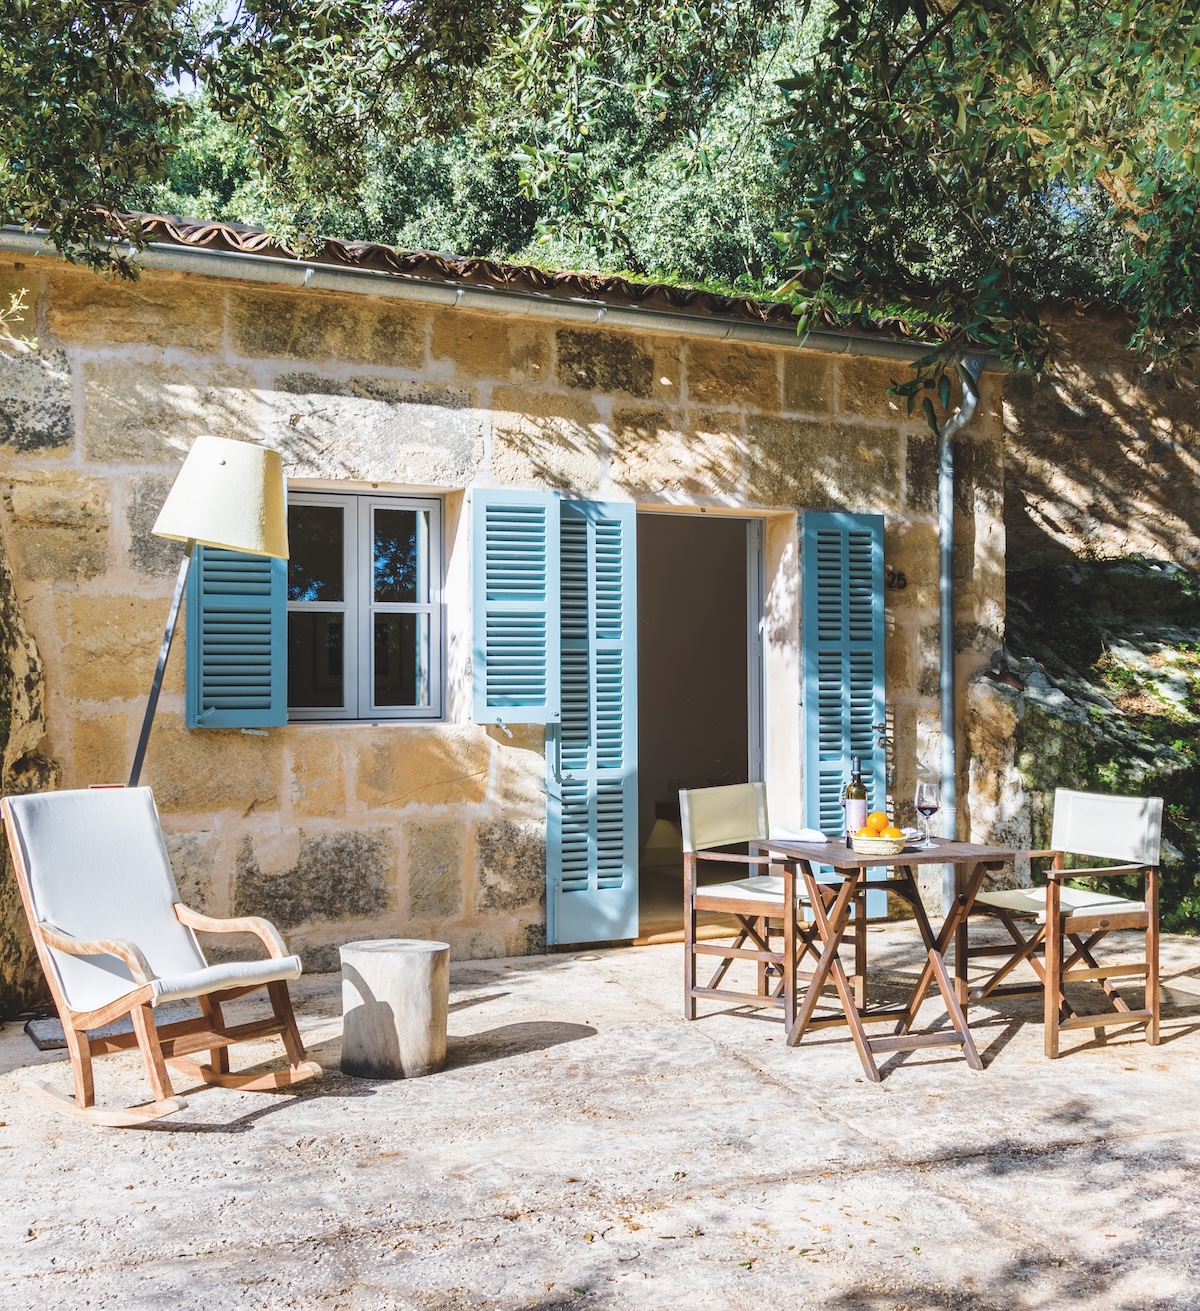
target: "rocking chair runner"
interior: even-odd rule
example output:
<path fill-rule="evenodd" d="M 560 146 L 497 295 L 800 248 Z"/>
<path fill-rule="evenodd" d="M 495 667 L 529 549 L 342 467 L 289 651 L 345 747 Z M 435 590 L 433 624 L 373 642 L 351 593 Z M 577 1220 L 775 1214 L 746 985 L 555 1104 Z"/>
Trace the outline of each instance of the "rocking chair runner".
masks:
<path fill-rule="evenodd" d="M 179 900 L 152 796 L 148 788 L 57 792 L 5 798 L 0 802 L 20 892 L 38 955 L 62 1022 L 74 1076 L 74 1099 L 39 1082 L 31 1086 L 61 1111 L 103 1126 L 132 1126 L 182 1109 L 187 1103 L 173 1094 L 167 1065 L 205 1083 L 248 1089 L 282 1087 L 320 1074 L 320 1066 L 308 1061 L 290 1004 L 287 981 L 300 976 L 301 964 L 272 925 L 262 918 L 214 919 L 187 908 Z M 139 1106 L 109 1110 L 95 1105 L 91 1057 L 136 1046 L 141 1050 L 155 1100 Z M 268 960 L 207 965 L 193 931 L 255 933 L 268 951 Z M 290 1066 L 267 1074 L 232 1074 L 227 1050 L 230 1045 L 275 1034 L 281 1035 Z M 268 1019 L 231 1026 L 223 1020 L 222 1004 L 262 987 L 267 989 L 274 1013 Z M 196 999 L 203 1017 L 157 1027 L 153 1010 L 160 1002 Z M 128 1013 L 133 1033 L 91 1036 Z M 208 1049 L 211 1064 L 199 1065 L 187 1056 Z"/>
<path fill-rule="evenodd" d="M 795 1018 L 798 963 L 807 953 L 819 961 L 817 927 L 805 924 L 800 912 L 809 899 L 797 886 L 795 863 L 773 861 L 768 853 L 769 837 L 765 784 L 758 782 L 680 792 L 685 872 L 685 1019 L 696 1019 L 696 999 L 706 997 L 781 1008 L 789 1031 Z M 852 937 L 855 948 L 855 970 L 852 980 L 857 1002 L 865 1005 L 866 918 L 864 897 L 855 901 Z M 697 914 L 705 911 L 733 915 L 740 925 L 732 945 L 697 941 Z M 750 877 L 714 884 L 698 883 L 700 861 L 747 865 Z M 757 962 L 757 991 L 753 993 L 720 986 L 735 960 L 751 960 Z M 706 987 L 697 983 L 697 957 L 703 955 L 721 958 Z M 771 944 L 773 921 L 782 925 L 782 950 L 775 950 Z M 748 855 L 722 851 L 722 847 L 748 844 Z"/>
<path fill-rule="evenodd" d="M 1163 799 L 1123 797 L 1069 791 L 1057 788 L 1050 850 L 1026 853 L 1032 858 L 1050 858 L 1046 887 L 986 891 L 976 896 L 975 909 L 1001 921 L 1013 942 L 1002 946 L 978 945 L 967 948 L 966 960 L 1002 956 L 1004 961 L 981 984 L 968 988 L 968 1001 L 1043 992 L 1046 1056 L 1059 1056 L 1060 1031 L 1134 1024 L 1144 1024 L 1149 1045 L 1159 1041 L 1158 880 Z M 1092 951 L 1109 932 L 1133 928 L 1144 934 L 1145 962 L 1101 966 Z M 1142 874 L 1145 886 L 1142 900 L 1136 900 L 1070 887 L 1069 882 Z M 1101 1014 L 1078 1014 L 1066 996 L 1066 985 L 1083 982 L 1100 983 L 1114 1009 Z M 1146 981 L 1143 1007 L 1132 1009 L 1111 980 L 1140 978 Z M 1067 869 L 1066 855 L 1128 862 L 1103 868 Z M 1005 982 L 1021 962 L 1027 962 L 1037 977 L 1033 983 Z M 1021 932 L 1022 920 L 1033 927 L 1028 936 Z"/>

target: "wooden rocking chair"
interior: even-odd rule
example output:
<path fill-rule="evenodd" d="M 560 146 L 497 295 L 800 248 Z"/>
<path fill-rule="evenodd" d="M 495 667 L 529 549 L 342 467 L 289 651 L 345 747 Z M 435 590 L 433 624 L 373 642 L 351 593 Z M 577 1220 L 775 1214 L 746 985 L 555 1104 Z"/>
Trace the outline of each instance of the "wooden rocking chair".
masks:
<path fill-rule="evenodd" d="M 1159 970 L 1158 879 L 1163 799 L 1122 797 L 1056 789 L 1051 849 L 1026 853 L 1032 858 L 1050 858 L 1045 887 L 985 891 L 976 896 L 974 913 L 985 913 L 1003 923 L 1012 943 L 968 946 L 967 959 L 1002 956 L 1004 961 L 982 983 L 968 988 L 969 1002 L 1032 993 L 1044 993 L 1045 1055 L 1058 1057 L 1061 1031 L 1143 1024 L 1149 1045 L 1159 1041 Z M 1127 928 L 1144 934 L 1144 962 L 1101 966 L 1093 953 L 1097 944 L 1110 933 Z M 1100 983 L 1114 1009 L 1100 1014 L 1078 1014 L 1066 996 L 1067 984 L 1086 982 Z M 1070 882 L 1139 875 L 1145 880 L 1141 901 L 1072 887 Z M 1112 981 L 1121 978 L 1145 978 L 1144 1006 L 1132 1010 Z M 1128 863 L 1098 868 L 1065 868 L 1068 854 Z M 1027 962 L 1036 976 L 1035 982 L 1006 982 L 1020 963 Z"/>
<path fill-rule="evenodd" d="M 797 885 L 795 866 L 787 861 L 773 861 L 769 853 L 769 831 L 765 784 L 758 782 L 680 792 L 685 872 L 685 1019 L 696 1019 L 696 999 L 705 997 L 782 1009 L 788 1030 L 795 1019 L 798 963 L 807 954 L 820 958 L 816 924 L 805 924 L 802 913 L 808 897 Z M 864 897 L 855 903 L 852 936 L 855 947 L 855 968 L 852 982 L 859 1005 L 865 1004 L 866 921 Z M 732 945 L 697 940 L 697 916 L 701 911 L 734 915 L 739 927 Z M 747 865 L 749 877 L 708 885 L 699 883 L 697 863 L 701 861 Z M 752 993 L 721 985 L 735 960 L 751 960 L 757 963 L 757 990 Z M 721 959 L 707 985 L 697 983 L 697 956 L 715 956 Z M 774 949 L 771 941 L 773 922 L 781 924 L 782 950 Z M 746 844 L 749 854 L 731 853 L 721 848 Z"/>
<path fill-rule="evenodd" d="M 307 1058 L 290 1003 L 287 981 L 299 977 L 302 967 L 273 926 L 262 918 L 214 919 L 187 908 L 179 900 L 153 798 L 148 788 L 56 792 L 5 798 L 0 802 L 18 884 L 34 942 L 63 1026 L 74 1078 L 74 1098 L 36 1081 L 30 1088 L 64 1113 L 104 1126 L 132 1126 L 181 1110 L 187 1104 L 173 1093 L 167 1065 L 201 1082 L 243 1089 L 279 1088 L 319 1075 L 321 1067 Z M 91 1057 L 138 1046 L 142 1052 L 154 1101 L 137 1106 L 111 1109 L 95 1106 Z M 268 960 L 207 965 L 194 931 L 257 934 L 268 952 Z M 232 1074 L 227 1049 L 231 1044 L 281 1034 L 289 1066 L 266 1074 Z M 223 1021 L 222 1004 L 264 986 L 274 1011 L 269 1019 L 229 1026 Z M 196 999 L 203 1016 L 157 1027 L 154 1009 L 158 1003 Z M 129 1015 L 133 1032 L 101 1036 L 93 1033 Z M 207 1049 L 211 1063 L 204 1066 L 186 1058 Z"/>

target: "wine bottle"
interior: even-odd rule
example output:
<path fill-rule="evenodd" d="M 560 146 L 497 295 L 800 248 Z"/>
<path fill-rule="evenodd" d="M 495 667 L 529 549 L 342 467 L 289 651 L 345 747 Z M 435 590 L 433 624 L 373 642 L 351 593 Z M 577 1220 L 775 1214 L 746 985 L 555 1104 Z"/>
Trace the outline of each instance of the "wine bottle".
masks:
<path fill-rule="evenodd" d="M 858 830 L 865 826 L 868 810 L 867 791 L 862 779 L 861 757 L 855 756 L 851 758 L 851 778 L 844 791 L 844 797 L 847 843 Z"/>

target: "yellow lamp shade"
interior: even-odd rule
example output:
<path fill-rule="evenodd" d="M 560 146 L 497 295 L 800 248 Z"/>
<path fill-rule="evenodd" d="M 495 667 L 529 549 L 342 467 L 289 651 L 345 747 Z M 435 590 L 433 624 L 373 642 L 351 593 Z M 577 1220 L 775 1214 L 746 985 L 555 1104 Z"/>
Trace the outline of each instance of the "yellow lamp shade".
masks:
<path fill-rule="evenodd" d="M 151 531 L 158 536 L 259 555 L 287 558 L 289 553 L 283 464 L 279 453 L 252 443 L 209 435 L 197 436 Z"/>

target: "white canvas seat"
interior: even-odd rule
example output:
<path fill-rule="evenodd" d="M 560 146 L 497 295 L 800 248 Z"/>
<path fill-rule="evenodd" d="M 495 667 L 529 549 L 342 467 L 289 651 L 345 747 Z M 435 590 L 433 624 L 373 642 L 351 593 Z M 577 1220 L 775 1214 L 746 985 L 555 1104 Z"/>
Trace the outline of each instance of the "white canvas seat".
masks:
<path fill-rule="evenodd" d="M 270 924 L 256 917 L 216 920 L 189 909 L 179 899 L 153 798 L 148 788 L 66 791 L 4 798 L 3 814 L 22 896 L 37 950 L 62 1020 L 75 1075 L 76 1097 L 70 1109 L 106 1123 L 131 1123 L 169 1112 L 183 1105 L 172 1094 L 165 1061 L 204 1081 L 243 1087 L 274 1086 L 312 1076 L 319 1069 L 306 1059 L 287 995 L 286 981 L 300 977 L 301 963 Z M 251 1035 L 222 1022 L 220 1003 L 261 987 L 267 987 L 274 1009 L 273 1021 L 252 1024 L 253 1036 L 280 1033 L 290 1058 L 290 1072 L 268 1076 L 231 1075 L 227 1047 Z M 150 1108 L 99 1113 L 93 1105 L 91 1055 L 135 1044 L 141 1046 L 156 1097 Z M 267 949 L 269 960 L 208 965 L 195 935 L 197 931 L 254 933 Z M 156 1029 L 152 1009 L 162 1001 L 200 999 L 205 1018 Z M 134 1033 L 96 1040 L 87 1035 L 127 1013 L 132 1017 Z M 213 1065 L 199 1066 L 184 1057 L 208 1047 Z"/>
<path fill-rule="evenodd" d="M 973 909 L 1000 921 L 1012 941 L 1001 945 L 967 945 L 967 960 L 1001 956 L 1002 963 L 981 983 L 968 988 L 970 1002 L 1038 992 L 1044 995 L 1045 1050 L 1048 1057 L 1057 1057 L 1061 1031 L 1088 1027 L 1100 1035 L 1107 1026 L 1144 1024 L 1148 1043 L 1159 1042 L 1158 932 L 1158 868 L 1163 804 L 1161 798 L 1119 797 L 1057 789 L 1050 849 L 1026 853 L 1032 858 L 1050 858 L 1046 886 L 981 892 Z M 1095 946 L 1112 931 L 1137 929 L 1144 937 L 1144 962 L 1101 966 L 1094 954 Z M 1101 985 L 1114 1010 L 1100 1014 L 1078 1014 L 1065 992 L 1068 985 L 1085 982 Z M 1128 877 L 1143 879 L 1143 897 L 1128 897 L 1071 886 L 1072 882 Z M 1114 985 L 1113 979 L 1145 979 L 1143 1006 L 1133 1009 Z M 1067 868 L 1067 857 L 1123 862 L 1102 867 Z M 1005 983 L 1022 963 L 1028 964 L 1037 978 L 1033 983 Z M 1021 920 L 1036 926 L 1028 936 L 1021 930 Z"/>
<path fill-rule="evenodd" d="M 794 1018 L 799 959 L 809 953 L 817 959 L 815 926 L 806 925 L 799 911 L 809 900 L 797 881 L 794 863 L 771 858 L 765 784 L 760 782 L 679 792 L 685 873 L 685 1018 L 695 1019 L 697 998 L 714 998 L 782 1008 L 789 1029 Z M 697 915 L 702 912 L 732 915 L 740 927 L 731 945 L 697 939 Z M 697 867 L 701 861 L 744 865 L 781 872 L 755 873 L 743 879 L 701 885 Z M 861 1004 L 865 1002 L 865 900 L 855 902 L 852 937 L 857 955 L 853 983 Z M 749 992 L 722 985 L 729 968 L 740 959 L 757 963 L 757 991 Z M 697 983 L 697 957 L 704 954 L 721 958 L 706 987 Z M 772 933 L 782 933 L 782 950 L 772 947 Z M 728 847 L 746 845 L 748 854 L 727 851 Z"/>

